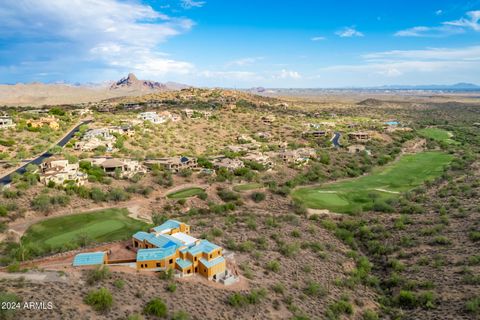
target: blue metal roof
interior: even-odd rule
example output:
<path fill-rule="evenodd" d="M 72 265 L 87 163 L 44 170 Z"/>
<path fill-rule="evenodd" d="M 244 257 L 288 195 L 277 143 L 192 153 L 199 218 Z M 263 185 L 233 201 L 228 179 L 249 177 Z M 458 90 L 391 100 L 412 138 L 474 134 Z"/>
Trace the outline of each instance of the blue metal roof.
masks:
<path fill-rule="evenodd" d="M 175 220 L 167 220 L 162 224 L 152 229 L 156 232 L 161 232 L 165 230 L 170 229 L 179 228 L 180 224 L 180 222 Z"/>
<path fill-rule="evenodd" d="M 133 239 L 134 238 L 140 241 L 143 241 L 149 237 L 150 237 L 150 234 L 146 232 L 142 231 L 140 231 L 136 233 L 133 235 Z"/>
<path fill-rule="evenodd" d="M 184 269 L 189 267 L 193 264 L 188 260 L 186 260 L 178 258 L 177 257 L 176 262 L 180 267 L 182 269 Z"/>
<path fill-rule="evenodd" d="M 174 247 L 171 247 L 167 248 L 159 248 L 143 249 L 139 249 L 137 252 L 137 261 L 146 261 L 159 260 L 163 260 L 175 254 L 176 248 Z"/>
<path fill-rule="evenodd" d="M 106 254 L 105 252 L 89 252 L 87 253 L 83 253 L 77 254 L 74 258 L 72 265 L 76 266 L 99 265 L 104 263 L 104 259 Z"/>
<path fill-rule="evenodd" d="M 220 256 L 214 259 L 209 261 L 203 258 L 200 259 L 200 261 L 205 267 L 210 268 L 220 263 L 225 261 L 224 257 L 222 256 Z"/>
<path fill-rule="evenodd" d="M 163 235 L 160 235 L 156 236 L 153 234 L 149 234 L 149 237 L 145 239 L 150 243 L 158 248 L 163 248 L 174 247 L 176 248 L 177 246 L 176 242 L 174 242 L 168 238 Z"/>
<path fill-rule="evenodd" d="M 397 125 L 400 123 L 397 121 L 389 121 L 384 123 L 388 124 L 386 125 Z"/>
<path fill-rule="evenodd" d="M 183 155 L 180 159 L 181 162 L 184 163 L 189 161 L 189 158 L 184 156 Z"/>
<path fill-rule="evenodd" d="M 220 247 L 212 243 L 207 240 L 201 240 L 200 243 L 190 248 L 189 251 L 192 255 L 195 255 L 199 253 L 207 253 L 207 254 L 215 250 L 216 249 L 220 248 Z"/>

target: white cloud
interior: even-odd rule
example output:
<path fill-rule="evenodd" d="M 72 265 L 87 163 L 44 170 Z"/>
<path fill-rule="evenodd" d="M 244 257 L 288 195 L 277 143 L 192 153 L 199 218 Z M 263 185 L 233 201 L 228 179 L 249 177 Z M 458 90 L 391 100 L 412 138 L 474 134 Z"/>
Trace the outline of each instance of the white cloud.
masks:
<path fill-rule="evenodd" d="M 333 75 L 338 78 L 358 79 L 361 85 L 365 85 L 369 81 L 371 82 L 376 81 L 375 85 L 386 84 L 392 79 L 402 80 L 406 83 L 418 83 L 422 81 L 430 83 L 440 82 L 440 83 L 460 81 L 474 81 L 478 78 L 475 71 L 480 69 L 480 46 L 472 46 L 474 47 L 456 48 L 430 48 L 422 50 L 396 50 L 370 53 L 362 56 L 364 62 L 359 64 L 351 65 L 338 65 L 321 68 L 318 78 Z M 439 79 L 436 81 L 432 79 Z"/>
<path fill-rule="evenodd" d="M 342 37 L 362 37 L 365 35 L 361 32 L 356 30 L 355 27 L 344 27 L 343 29 L 336 32 L 335 33 L 337 36 Z"/>
<path fill-rule="evenodd" d="M 284 79 L 293 79 L 295 80 L 300 79 L 302 78 L 299 72 L 290 70 L 282 69 L 278 74 L 274 76 L 275 78 Z"/>
<path fill-rule="evenodd" d="M 454 27 L 446 25 L 441 25 L 443 26 L 433 27 L 419 26 L 399 31 L 394 34 L 395 36 L 406 37 L 443 37 L 452 35 L 457 34 L 464 33 L 464 30 L 462 28 Z"/>
<path fill-rule="evenodd" d="M 19 0 L 17 1 L 5 1 L 0 4 L 0 37 L 16 37 L 23 50 L 17 48 L 16 52 L 30 50 L 35 53 L 31 61 L 24 61 L 39 68 L 44 68 L 72 69 L 82 64 L 87 64 L 97 69 L 113 69 L 120 73 L 136 71 L 141 75 L 145 74 L 161 76 L 168 73 L 183 74 L 194 67 L 189 63 L 166 58 L 158 49 L 159 45 L 171 37 L 179 35 L 191 29 L 194 24 L 190 19 L 171 17 L 155 10 L 150 6 L 130 1 L 110 0 Z M 37 59 L 44 56 L 56 61 L 57 66 Z M 22 62 L 17 68 L 26 68 Z"/>
<path fill-rule="evenodd" d="M 442 15 L 443 14 L 443 10 L 439 9 L 440 10 L 436 10 L 435 13 L 437 16 Z"/>
<path fill-rule="evenodd" d="M 231 61 L 227 63 L 227 66 L 248 66 L 253 64 L 264 59 L 264 57 L 245 57 L 247 58 L 243 58 Z"/>
<path fill-rule="evenodd" d="M 458 27 L 470 28 L 475 31 L 480 31 L 480 22 L 479 24 L 480 16 L 480 10 L 476 11 L 470 11 L 466 13 L 467 17 L 467 18 L 464 17 L 458 20 L 452 21 L 444 22 L 444 24 Z"/>
<path fill-rule="evenodd" d="M 327 39 L 325 38 L 327 37 L 319 36 L 315 36 L 317 37 L 313 37 L 312 36 L 311 41 L 319 41 Z"/>
<path fill-rule="evenodd" d="M 480 31 L 480 11 L 471 11 L 466 13 L 467 17 L 464 17 L 457 20 L 444 22 L 439 26 L 418 26 L 399 31 L 394 34 L 395 36 L 410 37 L 441 37 L 464 33 L 467 29 L 471 29 L 475 31 Z M 441 15 L 444 11 L 438 10 L 436 15 Z"/>
<path fill-rule="evenodd" d="M 480 60 L 480 46 L 470 46 L 472 47 L 456 48 L 431 48 L 420 50 L 397 50 L 378 52 L 363 55 L 362 57 L 368 61 L 414 60 L 428 60 L 433 61 L 433 60 L 456 61 L 469 61 Z"/>
<path fill-rule="evenodd" d="M 203 7 L 206 3 L 205 1 L 201 1 L 187 0 L 182 0 L 182 7 L 186 9 L 190 9 L 196 7 Z"/>

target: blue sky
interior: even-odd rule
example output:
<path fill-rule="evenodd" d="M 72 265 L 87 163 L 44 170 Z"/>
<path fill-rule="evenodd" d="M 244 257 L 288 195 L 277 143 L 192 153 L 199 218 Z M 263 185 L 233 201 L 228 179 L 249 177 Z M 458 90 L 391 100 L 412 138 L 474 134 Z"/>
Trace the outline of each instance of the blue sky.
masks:
<path fill-rule="evenodd" d="M 98 82 L 120 78 L 132 71 L 140 78 L 161 81 L 174 81 L 200 86 L 249 87 L 255 86 L 276 87 L 325 87 L 370 86 L 393 84 L 447 84 L 459 82 L 480 83 L 480 0 L 452 1 L 448 0 L 426 1 L 397 0 L 385 1 L 243 0 L 131 0 L 8 0 L 0 2 L 0 83 L 10 83 L 39 81 Z"/>

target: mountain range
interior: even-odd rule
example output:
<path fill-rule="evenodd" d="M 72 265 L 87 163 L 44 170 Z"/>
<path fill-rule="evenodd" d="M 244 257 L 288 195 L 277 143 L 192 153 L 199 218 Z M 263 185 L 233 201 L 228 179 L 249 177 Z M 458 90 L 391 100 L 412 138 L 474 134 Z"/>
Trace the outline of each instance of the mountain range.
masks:
<path fill-rule="evenodd" d="M 0 85 L 0 105 L 29 106 L 27 105 L 36 106 L 56 104 L 69 104 L 90 102 L 94 102 L 110 98 L 126 96 L 138 96 L 153 93 L 167 91 L 180 90 L 191 86 L 173 82 L 167 82 L 163 83 L 150 80 L 139 80 L 132 72 L 128 76 L 117 81 L 109 81 L 102 83 L 87 83 L 83 84 L 55 83 L 49 84 L 36 82 L 24 84 L 24 83 Z"/>

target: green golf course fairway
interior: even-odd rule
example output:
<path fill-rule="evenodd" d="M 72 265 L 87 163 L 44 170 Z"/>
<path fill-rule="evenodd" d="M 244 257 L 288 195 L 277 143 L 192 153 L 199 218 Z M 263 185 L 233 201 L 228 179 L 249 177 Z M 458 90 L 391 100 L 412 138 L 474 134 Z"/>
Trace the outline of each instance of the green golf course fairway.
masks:
<path fill-rule="evenodd" d="M 22 239 L 23 244 L 34 243 L 40 246 L 47 246 L 51 248 L 61 248 L 65 243 L 74 242 L 81 236 L 86 236 L 96 242 L 104 242 L 128 238 L 136 232 L 147 228 L 148 224 L 128 217 L 129 212 L 125 209 L 106 209 L 103 210 L 48 219 L 32 225 L 26 232 Z"/>
<path fill-rule="evenodd" d="M 399 160 L 385 166 L 376 168 L 368 175 L 314 187 L 302 187 L 293 191 L 292 196 L 295 200 L 302 202 L 306 207 L 316 209 L 327 209 L 334 212 L 345 213 L 351 213 L 370 208 L 373 204 L 373 198 L 386 200 L 385 199 L 396 197 L 401 193 L 420 185 L 427 180 L 430 180 L 441 175 L 444 166 L 450 163 L 454 156 L 440 152 L 423 152 L 415 154 L 402 156 Z"/>
<path fill-rule="evenodd" d="M 248 191 L 262 188 L 264 187 L 263 184 L 259 183 L 246 183 L 248 184 L 243 184 L 237 185 L 233 187 L 234 191 L 240 192 L 244 191 Z"/>
<path fill-rule="evenodd" d="M 452 134 L 448 131 L 443 129 L 437 128 L 425 128 L 418 131 L 418 133 L 424 137 L 432 139 L 440 142 L 444 142 L 450 144 L 457 144 L 458 142 L 452 139 Z"/>
<path fill-rule="evenodd" d="M 195 187 L 193 188 L 187 188 L 168 194 L 167 197 L 173 199 L 180 199 L 187 198 L 198 195 L 204 192 L 204 189 Z"/>

